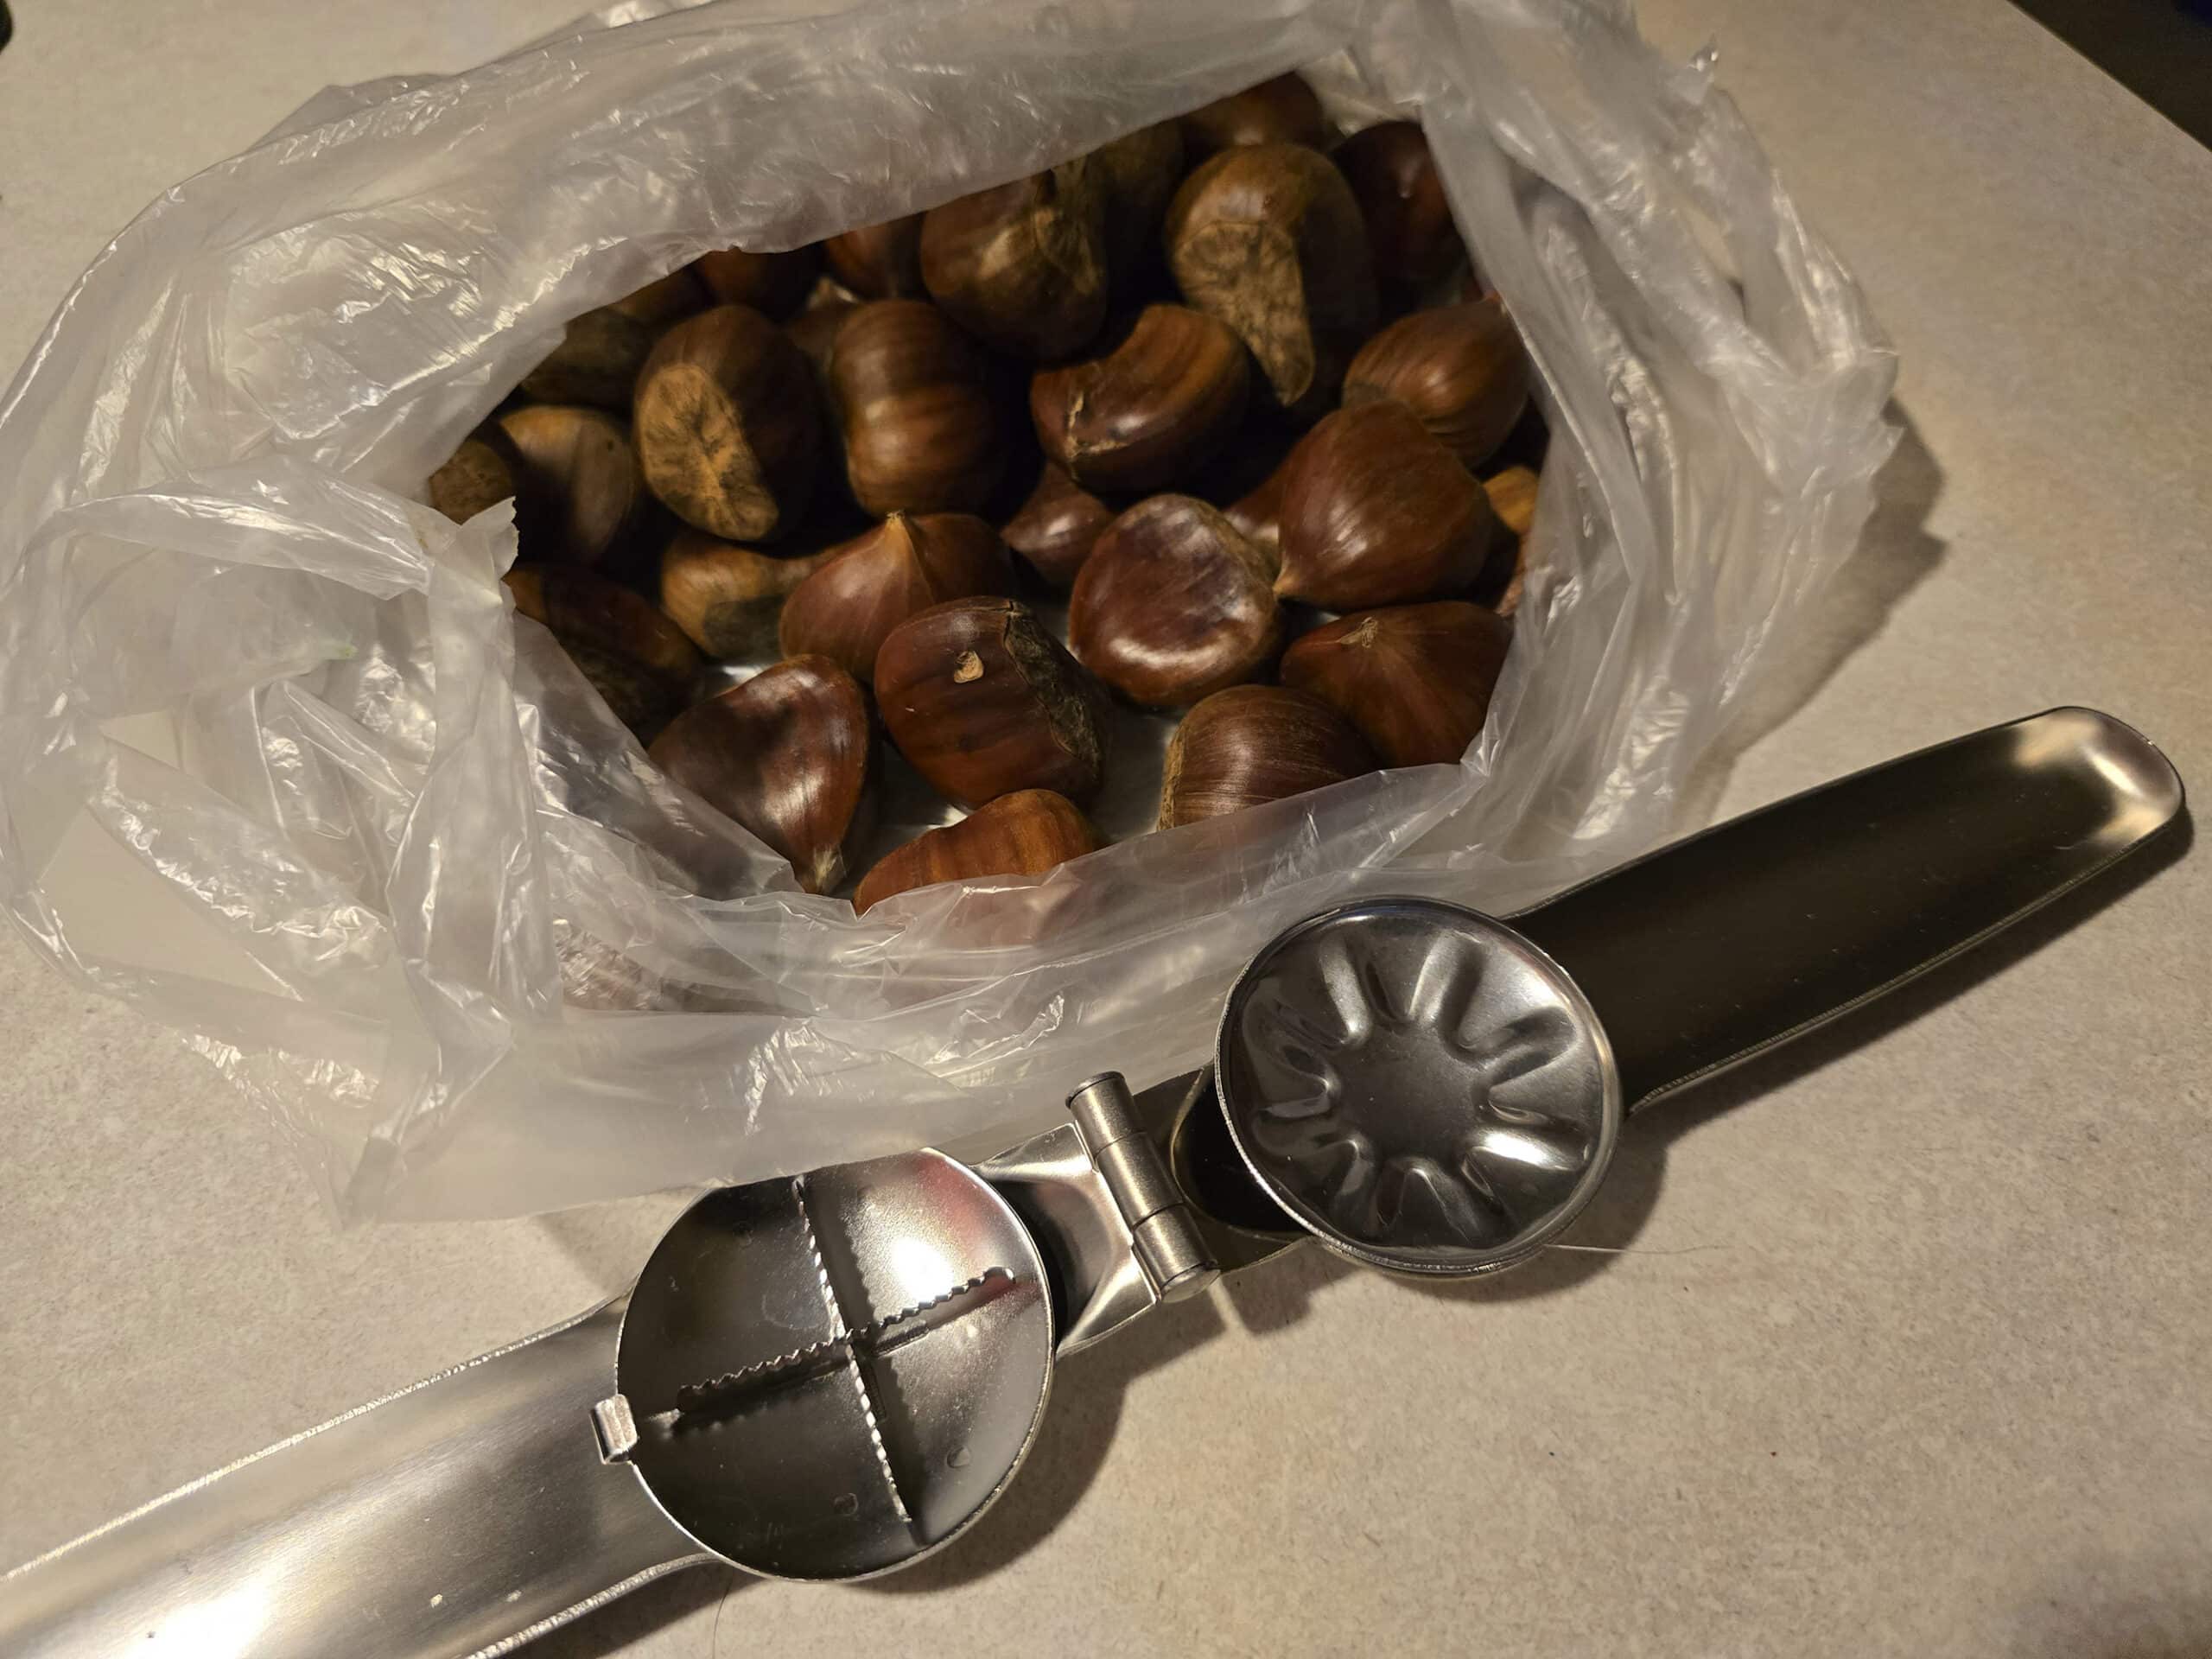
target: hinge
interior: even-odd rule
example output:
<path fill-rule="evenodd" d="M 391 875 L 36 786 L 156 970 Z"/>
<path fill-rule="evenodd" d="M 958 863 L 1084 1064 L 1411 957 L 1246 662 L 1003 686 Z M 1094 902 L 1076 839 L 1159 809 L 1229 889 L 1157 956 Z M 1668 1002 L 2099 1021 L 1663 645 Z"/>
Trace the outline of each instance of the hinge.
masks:
<path fill-rule="evenodd" d="M 1067 1103 L 1084 1146 L 1131 1236 L 1133 1253 L 1162 1300 L 1179 1300 L 1206 1290 L 1220 1275 L 1215 1259 L 1155 1146 L 1143 1130 L 1122 1075 L 1109 1071 L 1088 1080 L 1069 1096 Z"/>

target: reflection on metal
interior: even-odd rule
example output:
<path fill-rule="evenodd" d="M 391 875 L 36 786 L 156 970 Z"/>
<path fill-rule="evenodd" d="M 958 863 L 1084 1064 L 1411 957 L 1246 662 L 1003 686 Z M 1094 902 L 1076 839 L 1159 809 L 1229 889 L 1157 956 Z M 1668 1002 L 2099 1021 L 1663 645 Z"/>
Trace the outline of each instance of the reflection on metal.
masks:
<path fill-rule="evenodd" d="M 559 1621 L 706 1554 L 670 1523 L 628 1470 L 602 1463 L 590 1424 L 593 1405 L 610 1389 L 624 1303 L 619 1302 L 353 1412 L 193 1484 L 0 1580 L 0 1651 L 13 1659 L 111 1659 L 114 1655 L 347 1655 L 349 1659 L 393 1659 L 474 1652 L 537 1624 Z"/>
<path fill-rule="evenodd" d="M 2094 876 L 2179 816 L 2181 783 L 2153 746 L 2107 715 L 2063 709 L 1878 766 L 1669 847 L 1505 922 L 1433 900 L 1370 899 L 1308 918 L 1259 954 L 1227 999 L 1214 1065 L 1131 1096 L 1113 1073 L 1078 1088 L 1068 1122 L 971 1166 L 927 1151 L 709 1193 L 662 1239 L 630 1297 L 225 1469 L 0 1580 L 0 1654 L 44 1656 L 175 1652 L 399 1659 L 505 1651 L 674 1567 L 717 1557 L 769 1575 L 839 1579 L 890 1570 L 956 1537 L 1006 1486 L 1035 1436 L 1055 1362 L 1173 1298 L 1314 1237 L 1360 1262 L 1427 1274 L 1483 1273 L 1526 1259 L 1588 1201 L 1630 1110 L 1864 1004 Z"/>
<path fill-rule="evenodd" d="M 1630 1110 L 1852 1010 L 1947 960 L 2107 868 L 2176 820 L 2183 804 L 2181 780 L 2164 755 L 2133 728 L 2094 710 L 2065 708 L 1933 747 L 1743 816 L 1614 870 L 1511 919 L 1514 927 L 1558 961 L 1594 1004 L 1613 1046 Z"/>
<path fill-rule="evenodd" d="M 987 1509 L 1026 1454 L 1050 1385 L 1052 1313 L 1034 1235 L 988 1180 L 944 1154 L 925 1151 L 710 1193 L 682 1217 L 648 1260 L 624 1320 L 614 1379 L 638 1433 L 623 1461 L 682 1531 L 727 1560 L 764 1575 L 799 1579 L 854 1579 L 905 1565 L 949 1541 Z"/>
<path fill-rule="evenodd" d="M 1221 1026 L 1216 1069 L 1228 1135 L 1244 1166 L 1280 1207 L 1331 1249 L 1363 1264 L 1401 1272 L 1464 1275 L 1493 1271 L 1522 1260 L 1566 1228 L 1602 1181 L 1621 1122 L 1621 1092 L 1602 1027 L 1572 980 L 1509 927 L 1476 912 L 1431 900 L 1382 899 L 1345 906 L 1299 923 L 1266 946 L 1231 988 Z"/>

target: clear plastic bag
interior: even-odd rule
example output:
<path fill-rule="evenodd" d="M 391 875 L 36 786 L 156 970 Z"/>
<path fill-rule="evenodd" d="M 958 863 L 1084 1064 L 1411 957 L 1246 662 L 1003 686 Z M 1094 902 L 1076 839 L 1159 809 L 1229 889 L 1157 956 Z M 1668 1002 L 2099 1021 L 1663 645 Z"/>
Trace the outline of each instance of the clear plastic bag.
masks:
<path fill-rule="evenodd" d="M 85 274 L 0 406 L 2 881 L 10 910 L 57 964 L 175 1027 L 285 1127 L 346 1217 L 510 1213 L 676 1184 L 766 1174 L 1039 1118 L 1084 1076 L 1112 1066 L 1142 1085 L 1203 1058 L 1220 993 L 1251 950 L 1298 915 L 1359 891 L 1418 890 L 1504 911 L 1647 847 L 1675 829 L 1682 786 L 1853 548 L 1892 436 L 1882 416 L 1894 366 L 1846 270 L 1799 219 L 1733 107 L 1699 68 L 1656 58 L 1616 0 L 1130 0 L 679 10 L 632 4 L 472 73 L 325 92 L 261 144 L 168 192 Z M 1281 70 L 1305 66 L 1343 108 L 1419 110 L 1464 228 L 1530 341 L 1554 433 L 1517 639 L 1486 729 L 1462 764 L 1376 774 L 1275 806 L 1124 842 L 1044 877 L 920 891 L 856 918 L 845 900 L 804 895 L 760 844 L 658 777 L 541 629 L 515 618 L 498 578 L 514 547 L 500 512 L 458 527 L 419 504 L 424 477 L 579 314 L 715 246 L 786 247 L 1021 175 Z"/>

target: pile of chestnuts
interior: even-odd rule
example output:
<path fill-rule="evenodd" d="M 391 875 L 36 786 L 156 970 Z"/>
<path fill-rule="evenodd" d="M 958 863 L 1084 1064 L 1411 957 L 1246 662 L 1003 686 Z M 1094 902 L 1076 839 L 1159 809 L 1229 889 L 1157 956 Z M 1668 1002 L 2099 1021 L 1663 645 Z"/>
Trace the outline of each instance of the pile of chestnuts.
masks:
<path fill-rule="evenodd" d="M 569 325 L 563 342 L 429 482 L 432 503 L 457 521 L 512 498 L 521 556 L 507 580 L 517 609 L 549 630 L 664 772 L 772 846 L 810 893 L 851 892 L 858 907 L 945 880 L 1041 873 L 1103 844 L 1087 812 L 1114 784 L 1113 732 L 1141 716 L 1173 721 L 1156 820 L 1163 830 L 1234 812 L 1380 768 L 1456 761 L 1480 731 L 1508 648 L 1543 440 L 1518 331 L 1469 262 L 1420 127 L 1394 121 L 1335 139 L 1309 86 L 1286 75 L 1037 175 L 788 253 L 715 252 Z M 967 816 L 883 852 L 870 842 L 887 740 L 918 778 Z"/>

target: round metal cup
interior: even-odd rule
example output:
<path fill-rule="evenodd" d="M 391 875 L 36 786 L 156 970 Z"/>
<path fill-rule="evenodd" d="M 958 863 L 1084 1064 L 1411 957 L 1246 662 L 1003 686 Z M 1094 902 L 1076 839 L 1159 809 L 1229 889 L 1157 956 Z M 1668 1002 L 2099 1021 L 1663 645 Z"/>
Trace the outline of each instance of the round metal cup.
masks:
<path fill-rule="evenodd" d="M 1592 1007 L 1565 972 L 1535 946 L 1497 920 L 1456 906 L 1416 899 L 1376 899 L 1324 912 L 1289 928 L 1256 955 L 1230 990 L 1218 1033 L 1215 1065 L 1224 1122 L 1244 1166 L 1290 1217 L 1333 1250 L 1366 1265 L 1414 1274 L 1471 1276 L 1522 1262 L 1566 1228 L 1598 1188 L 1612 1154 L 1622 1116 L 1621 1087 L 1609 1042 Z"/>
<path fill-rule="evenodd" d="M 967 1166 L 929 1150 L 711 1192 L 685 1214 L 658 1245 L 633 1293 L 620 1330 L 616 1382 L 635 1422 L 637 1442 L 625 1455 L 667 1516 L 709 1551 L 756 1573 L 804 1580 L 857 1579 L 904 1566 L 953 1539 L 996 1499 L 1028 1451 L 1049 1390 L 1055 1336 L 1050 1296 L 1037 1244 L 1001 1195 Z"/>

